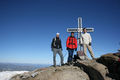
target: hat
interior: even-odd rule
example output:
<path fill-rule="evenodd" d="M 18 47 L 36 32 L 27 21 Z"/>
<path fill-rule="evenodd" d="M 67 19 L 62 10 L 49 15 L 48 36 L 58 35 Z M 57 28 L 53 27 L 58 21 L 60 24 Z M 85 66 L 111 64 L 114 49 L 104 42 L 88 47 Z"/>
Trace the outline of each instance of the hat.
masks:
<path fill-rule="evenodd" d="M 61 34 L 57 32 L 56 35 L 60 35 Z"/>

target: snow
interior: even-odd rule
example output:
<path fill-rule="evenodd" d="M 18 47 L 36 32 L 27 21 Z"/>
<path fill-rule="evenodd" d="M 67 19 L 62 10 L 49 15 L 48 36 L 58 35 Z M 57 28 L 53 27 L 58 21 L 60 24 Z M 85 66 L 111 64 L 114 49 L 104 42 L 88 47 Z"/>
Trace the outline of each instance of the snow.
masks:
<path fill-rule="evenodd" d="M 25 72 L 29 72 L 27 71 L 2 71 L 4 72 L 0 72 L 0 80 L 10 80 L 10 78 L 11 78 L 17 74 L 21 74 Z"/>

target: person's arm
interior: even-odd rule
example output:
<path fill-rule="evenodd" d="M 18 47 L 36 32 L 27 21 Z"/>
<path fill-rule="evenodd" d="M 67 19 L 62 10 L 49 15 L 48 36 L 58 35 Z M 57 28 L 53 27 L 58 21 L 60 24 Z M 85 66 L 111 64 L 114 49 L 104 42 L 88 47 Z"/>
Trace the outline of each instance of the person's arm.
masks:
<path fill-rule="evenodd" d="M 92 40 L 91 35 L 89 33 L 89 41 L 91 44 Z"/>
<path fill-rule="evenodd" d="M 91 46 L 92 39 L 90 33 L 89 36 L 89 46 Z"/>
<path fill-rule="evenodd" d="M 75 37 L 75 48 L 77 48 L 77 39 Z"/>
<path fill-rule="evenodd" d="M 62 43 L 60 38 L 60 46 L 61 50 L 63 50 L 62 47 Z"/>
<path fill-rule="evenodd" d="M 69 44 L 69 38 L 68 36 L 66 43 L 66 47 L 68 48 Z"/>
<path fill-rule="evenodd" d="M 53 48 L 54 38 L 53 39 L 51 43 L 51 48 Z"/>

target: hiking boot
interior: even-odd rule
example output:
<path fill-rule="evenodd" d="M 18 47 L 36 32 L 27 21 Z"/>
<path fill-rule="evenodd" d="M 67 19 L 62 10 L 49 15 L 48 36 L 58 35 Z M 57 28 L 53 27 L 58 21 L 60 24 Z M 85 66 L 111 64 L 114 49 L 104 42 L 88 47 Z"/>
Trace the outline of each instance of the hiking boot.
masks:
<path fill-rule="evenodd" d="M 67 65 L 70 66 L 71 64 L 71 62 L 68 62 Z"/>
<path fill-rule="evenodd" d="M 64 66 L 66 64 L 61 64 L 61 66 Z"/>
<path fill-rule="evenodd" d="M 53 67 L 56 67 L 56 65 L 53 65 Z"/>

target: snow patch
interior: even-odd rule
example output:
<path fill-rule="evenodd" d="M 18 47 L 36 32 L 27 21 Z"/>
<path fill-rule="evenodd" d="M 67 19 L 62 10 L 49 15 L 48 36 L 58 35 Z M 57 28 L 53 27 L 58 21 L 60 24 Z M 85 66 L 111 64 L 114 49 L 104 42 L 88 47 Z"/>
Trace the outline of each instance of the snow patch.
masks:
<path fill-rule="evenodd" d="M 25 72 L 29 72 L 27 71 L 2 71 L 4 72 L 0 72 L 0 80 L 11 80 L 9 79 L 16 75 L 19 74 L 21 74 Z"/>

